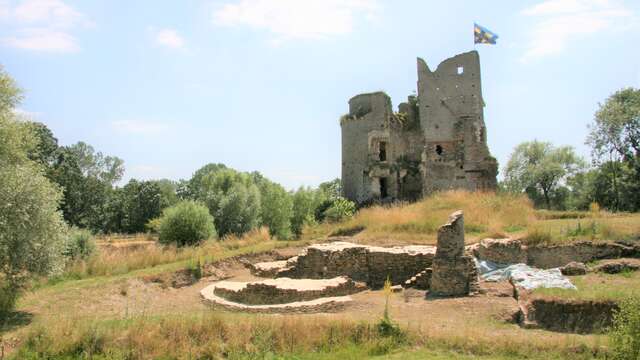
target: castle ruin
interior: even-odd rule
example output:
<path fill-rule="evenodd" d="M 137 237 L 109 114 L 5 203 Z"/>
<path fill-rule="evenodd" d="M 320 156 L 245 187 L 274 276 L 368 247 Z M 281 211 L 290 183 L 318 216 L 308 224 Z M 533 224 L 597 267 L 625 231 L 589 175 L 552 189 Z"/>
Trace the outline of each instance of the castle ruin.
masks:
<path fill-rule="evenodd" d="M 482 97 L 479 55 L 475 50 L 452 57 L 440 63 L 435 71 L 431 71 L 423 59 L 417 58 L 418 78 L 417 95 L 408 96 L 408 101 L 399 105 L 398 112 L 394 113 L 390 97 L 383 92 L 361 94 L 349 99 L 349 113 L 341 118 L 342 140 L 342 178 L 343 196 L 359 204 L 378 201 L 401 200 L 415 200 L 437 191 L 452 189 L 483 190 L 496 190 L 497 161 L 490 154 L 486 140 L 486 129 L 483 116 L 484 101 Z"/>

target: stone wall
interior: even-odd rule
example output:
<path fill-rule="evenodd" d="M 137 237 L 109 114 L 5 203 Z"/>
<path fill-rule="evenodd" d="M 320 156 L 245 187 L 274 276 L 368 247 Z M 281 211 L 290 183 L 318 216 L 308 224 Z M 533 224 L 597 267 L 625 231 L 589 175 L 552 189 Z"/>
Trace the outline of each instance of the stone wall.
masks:
<path fill-rule="evenodd" d="M 475 249 L 476 256 L 481 259 L 503 264 L 524 263 L 534 267 L 545 269 L 561 267 L 571 262 L 589 262 L 594 260 L 627 257 L 640 257 L 640 250 L 632 246 L 610 242 L 580 241 L 563 245 L 539 246 L 525 246 L 519 240 L 511 239 L 483 239 Z"/>
<path fill-rule="evenodd" d="M 393 247 L 388 248 L 362 245 L 345 242 L 335 242 L 329 243 L 312 245 L 307 248 L 297 257 L 295 264 L 279 273 L 277 276 L 286 276 L 294 278 L 309 278 L 314 279 L 329 278 L 339 276 L 347 276 L 356 281 L 362 281 L 372 288 L 381 288 L 388 276 L 393 285 L 401 284 L 426 268 L 431 266 L 436 249 L 432 246 L 415 246 Z"/>
<path fill-rule="evenodd" d="M 338 277 L 331 279 L 313 280 L 309 279 L 297 280 L 285 278 L 271 279 L 249 282 L 237 282 L 225 281 L 217 283 L 214 290 L 214 294 L 233 302 L 251 305 L 278 304 L 289 303 L 299 301 L 306 301 L 324 297 L 333 297 L 349 295 L 366 289 L 365 285 L 357 283 L 350 279 L 345 277 Z"/>
<path fill-rule="evenodd" d="M 360 204 L 374 201 L 405 200 L 415 200 L 434 191 L 460 188 L 471 190 L 492 190 L 496 188 L 497 161 L 490 155 L 486 140 L 486 129 L 483 116 L 484 103 L 481 91 L 479 56 L 473 51 L 453 57 L 442 62 L 435 71 L 431 71 L 423 59 L 418 59 L 418 96 L 409 96 L 407 102 L 399 104 L 398 113 L 393 113 L 390 97 L 383 92 L 363 94 L 356 96 L 349 101 L 349 113 L 341 118 L 342 136 L 342 170 L 343 196 Z"/>

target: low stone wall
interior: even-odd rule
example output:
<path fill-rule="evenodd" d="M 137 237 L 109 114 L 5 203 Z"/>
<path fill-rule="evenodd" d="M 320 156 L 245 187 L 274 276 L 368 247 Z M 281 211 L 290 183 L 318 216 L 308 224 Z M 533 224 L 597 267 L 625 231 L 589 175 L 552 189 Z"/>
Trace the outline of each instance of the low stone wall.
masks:
<path fill-rule="evenodd" d="M 589 262 L 593 260 L 640 256 L 637 248 L 612 242 L 603 242 L 581 241 L 563 245 L 541 246 L 523 246 L 519 240 L 509 239 L 483 239 L 479 245 L 474 247 L 474 253 L 478 258 L 504 264 L 525 263 L 534 267 L 545 269 L 561 267 L 571 262 Z"/>
<path fill-rule="evenodd" d="M 229 311 L 239 311 L 251 313 L 302 313 L 337 312 L 343 310 L 354 301 L 350 296 L 328 297 L 305 301 L 294 302 L 282 304 L 258 305 L 249 305 L 230 301 L 214 294 L 215 285 L 211 285 L 200 291 L 203 302 L 217 309 L 223 309 Z"/>
<path fill-rule="evenodd" d="M 586 263 L 594 260 L 616 258 L 623 257 L 634 249 L 620 244 L 607 242 L 600 242 L 582 241 L 566 245 L 546 246 L 527 247 L 527 263 L 532 266 L 540 268 L 552 268 L 564 266 L 568 263 L 573 261 Z"/>
<path fill-rule="evenodd" d="M 340 276 L 347 276 L 353 280 L 365 282 L 370 288 L 379 288 L 383 286 L 386 279 L 389 278 L 393 285 L 401 284 L 426 268 L 431 266 L 436 249 L 434 246 L 420 246 L 384 247 L 368 246 L 344 242 L 334 242 L 308 246 L 294 261 L 289 261 L 286 266 L 277 272 L 276 276 L 281 277 L 319 279 Z"/>
<path fill-rule="evenodd" d="M 612 324 L 613 315 L 614 311 L 618 309 L 618 305 L 612 301 L 585 301 L 550 299 L 534 299 L 527 302 L 521 309 L 524 309 L 522 322 L 528 327 L 533 328 L 537 327 L 559 332 L 584 333 L 595 333 L 603 331 Z"/>
<path fill-rule="evenodd" d="M 366 286 L 360 283 L 356 283 L 347 277 L 338 277 L 330 279 L 315 280 L 309 279 L 299 279 L 281 278 L 250 282 L 221 281 L 213 285 L 213 290 L 214 294 L 232 302 L 250 305 L 264 305 L 289 303 L 299 301 L 307 301 L 324 297 L 329 297 L 344 296 L 365 290 Z"/>

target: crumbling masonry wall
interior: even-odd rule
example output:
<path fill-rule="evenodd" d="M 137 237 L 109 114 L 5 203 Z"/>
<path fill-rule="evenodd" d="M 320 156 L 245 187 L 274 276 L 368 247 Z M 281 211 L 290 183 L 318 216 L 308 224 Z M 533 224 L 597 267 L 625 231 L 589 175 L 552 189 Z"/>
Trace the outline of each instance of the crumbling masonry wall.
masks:
<path fill-rule="evenodd" d="M 398 112 L 394 113 L 389 96 L 382 92 L 363 94 L 353 97 L 349 102 L 349 113 L 341 118 L 342 138 L 342 176 L 344 196 L 360 204 L 373 201 L 402 200 L 414 200 L 437 191 L 450 189 L 491 190 L 496 189 L 497 162 L 490 154 L 486 141 L 486 129 L 483 116 L 484 103 L 481 91 L 479 55 L 474 51 L 454 56 L 442 62 L 435 71 L 431 71 L 423 59 L 418 59 L 418 96 L 409 96 L 407 102 L 399 105 Z"/>

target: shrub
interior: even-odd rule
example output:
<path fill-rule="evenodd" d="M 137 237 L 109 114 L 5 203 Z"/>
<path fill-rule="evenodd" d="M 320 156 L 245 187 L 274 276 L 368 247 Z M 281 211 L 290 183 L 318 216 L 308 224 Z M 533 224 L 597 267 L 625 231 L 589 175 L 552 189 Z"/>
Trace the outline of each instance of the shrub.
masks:
<path fill-rule="evenodd" d="M 640 298 L 636 297 L 630 297 L 620 303 L 620 309 L 614 315 L 613 324 L 609 334 L 611 344 L 613 359 L 624 360 L 640 359 Z"/>
<path fill-rule="evenodd" d="M 351 218 L 355 214 L 356 208 L 355 203 L 344 198 L 339 197 L 333 200 L 330 206 L 324 211 L 323 216 L 327 221 L 332 222 L 337 222 L 345 220 Z"/>
<path fill-rule="evenodd" d="M 203 240 L 216 236 L 216 232 L 214 224 L 214 220 L 209 211 L 204 205 L 193 201 L 183 201 L 165 210 L 160 220 L 159 231 L 159 242 L 165 244 L 174 244 L 181 246 L 197 244 Z"/>
<path fill-rule="evenodd" d="M 65 246 L 62 254 L 69 259 L 73 260 L 86 259 L 96 252 L 96 246 L 94 238 L 90 231 L 83 229 L 74 228 L 70 232 L 66 240 Z"/>

